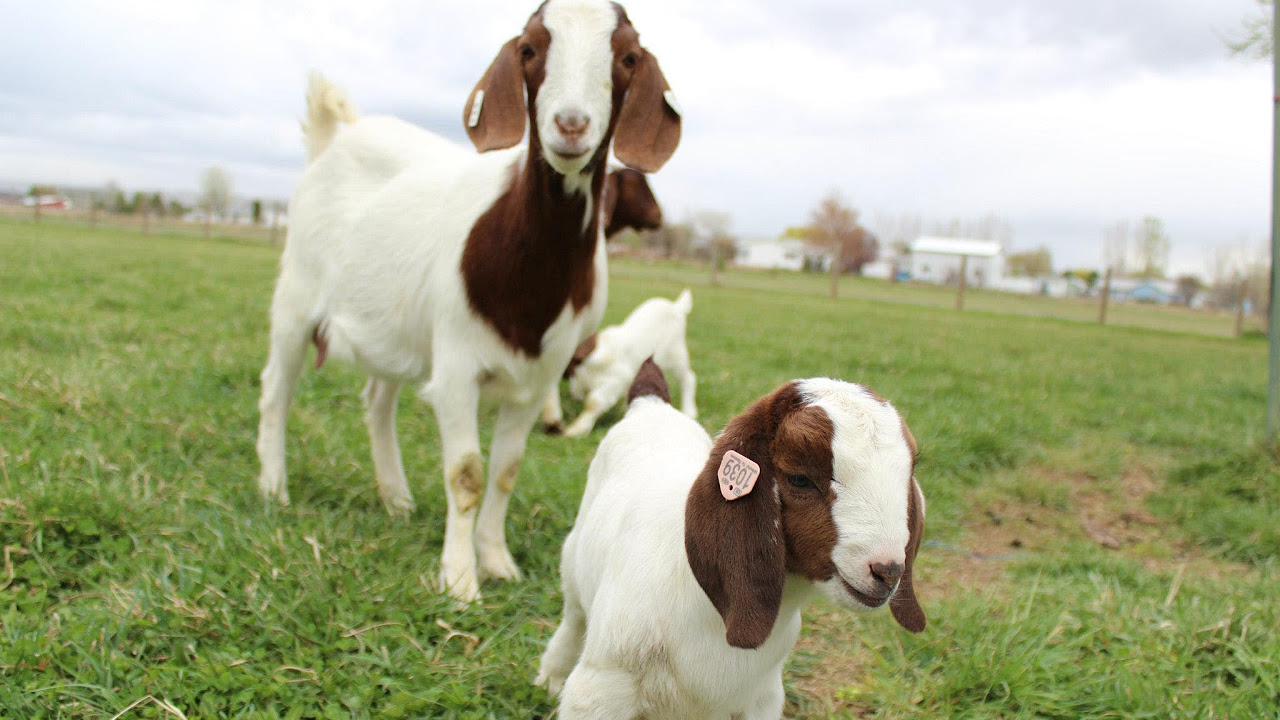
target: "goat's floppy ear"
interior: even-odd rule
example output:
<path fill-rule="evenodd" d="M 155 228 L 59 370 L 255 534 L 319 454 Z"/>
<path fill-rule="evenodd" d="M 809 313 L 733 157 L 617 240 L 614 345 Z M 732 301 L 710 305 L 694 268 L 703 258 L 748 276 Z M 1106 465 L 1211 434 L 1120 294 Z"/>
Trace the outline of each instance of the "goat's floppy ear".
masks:
<path fill-rule="evenodd" d="M 636 66 L 629 89 L 619 114 L 614 143 L 614 153 L 621 162 L 634 169 L 644 172 L 656 172 L 668 161 L 679 143 L 681 132 L 681 119 L 680 110 L 654 56 L 646 51 Z"/>
<path fill-rule="evenodd" d="M 519 36 L 505 43 L 470 95 L 463 111 L 464 126 L 469 138 L 480 152 L 511 147 L 520 142 L 524 134 L 526 115 L 523 74 L 517 48 Z"/>
<path fill-rule="evenodd" d="M 690 491 L 685 512 L 685 551 L 694 576 L 725 622 L 727 642 L 732 646 L 747 649 L 759 647 L 771 634 L 779 611 L 785 578 L 785 543 L 782 536 L 780 503 L 776 483 L 776 471 L 769 450 L 782 404 L 791 400 L 782 398 L 791 384 L 757 401 L 729 423 L 717 439 L 705 465 Z M 724 455 L 733 450 L 759 465 L 760 474 L 750 492 L 730 502 L 721 493 L 718 474 Z"/>
<path fill-rule="evenodd" d="M 921 632 L 926 626 L 926 617 L 914 593 L 913 580 L 913 567 L 915 558 L 923 536 L 924 518 L 923 495 L 913 476 L 910 482 L 908 505 L 908 515 L 909 539 L 906 549 L 905 568 L 896 592 L 890 602 L 890 610 L 896 621 L 904 628 L 911 632 Z"/>

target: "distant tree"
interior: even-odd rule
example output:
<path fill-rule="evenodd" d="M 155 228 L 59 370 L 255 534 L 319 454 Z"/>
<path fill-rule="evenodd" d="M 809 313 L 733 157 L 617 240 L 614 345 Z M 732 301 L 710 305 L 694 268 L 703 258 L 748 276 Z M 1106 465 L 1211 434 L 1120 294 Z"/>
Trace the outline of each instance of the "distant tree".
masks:
<path fill-rule="evenodd" d="M 144 213 L 150 211 L 150 197 L 146 194 L 140 191 L 135 191 L 129 203 L 129 208 L 128 212 L 133 213 Z"/>
<path fill-rule="evenodd" d="M 1179 301 L 1186 306 L 1190 306 L 1195 297 L 1203 287 L 1203 282 L 1199 277 L 1191 274 L 1185 274 L 1177 277 L 1175 282 Z"/>
<path fill-rule="evenodd" d="M 1256 0 L 1258 7 L 1258 13 L 1244 19 L 1241 26 L 1233 36 L 1226 39 L 1226 43 L 1232 55 L 1247 57 L 1257 59 L 1268 59 L 1274 55 L 1273 18 L 1275 6 L 1274 0 Z"/>
<path fill-rule="evenodd" d="M 222 216 L 227 214 L 230 203 L 232 187 L 231 179 L 225 170 L 220 167 L 210 167 L 201 176 L 201 194 L 199 200 L 200 208 L 208 214 Z"/>
<path fill-rule="evenodd" d="M 686 255 L 695 235 L 694 226 L 689 222 L 676 223 L 672 222 L 666 222 L 658 229 L 641 233 L 641 237 L 647 245 L 659 251 L 664 258 L 682 257 Z"/>
<path fill-rule="evenodd" d="M 147 200 L 147 206 L 148 212 L 158 216 L 164 216 L 166 213 L 166 204 L 160 192 L 154 192 Z"/>
<path fill-rule="evenodd" d="M 1104 265 L 1118 275 L 1124 275 L 1128 269 L 1129 243 L 1129 222 L 1125 220 L 1120 220 L 1104 229 Z"/>
<path fill-rule="evenodd" d="M 252 203 L 251 217 L 253 225 L 259 225 L 262 223 L 263 215 L 263 202 L 259 199 L 254 199 Z"/>
<path fill-rule="evenodd" d="M 169 216 L 176 217 L 181 217 L 187 214 L 191 209 L 185 206 L 178 200 L 174 198 L 170 198 L 168 202 L 167 211 L 166 211 Z"/>
<path fill-rule="evenodd" d="M 1101 273 L 1093 269 L 1072 269 L 1063 271 L 1062 277 L 1066 279 L 1078 279 L 1085 283 L 1087 290 L 1091 292 L 1101 278 Z"/>
<path fill-rule="evenodd" d="M 1007 266 L 1010 276 L 1040 277 L 1052 274 L 1052 258 L 1051 253 L 1047 248 L 1042 246 L 1034 250 L 1011 254 L 1007 256 Z"/>
<path fill-rule="evenodd" d="M 1135 246 L 1137 257 L 1137 276 L 1147 278 L 1164 278 L 1168 262 L 1170 247 L 1170 240 L 1164 229 L 1163 222 L 1155 217 L 1147 216 L 1142 219 Z"/>
<path fill-rule="evenodd" d="M 712 284 L 718 284 L 718 272 L 736 253 L 736 242 L 729 231 L 732 221 L 731 215 L 723 212 L 711 210 L 701 210 L 694 214 L 693 223 L 698 235 L 705 245 L 707 257 L 710 263 Z"/>
<path fill-rule="evenodd" d="M 41 184 L 33 184 L 26 195 L 36 198 L 47 195 L 56 195 L 61 194 L 57 186 Z"/>
<path fill-rule="evenodd" d="M 846 204 L 838 191 L 832 190 L 820 202 L 817 208 L 812 211 L 806 239 L 811 247 L 831 253 L 830 269 L 832 276 L 831 294 L 833 298 L 838 296 L 838 274 L 849 271 L 860 274 L 864 265 L 875 260 L 879 252 L 879 239 L 858 224 L 859 212 Z"/>
<path fill-rule="evenodd" d="M 204 227 L 204 237 L 209 237 L 211 233 L 211 225 L 214 216 L 225 217 L 230 204 L 231 192 L 231 181 L 229 175 L 222 168 L 214 166 L 208 169 L 201 175 L 201 194 L 199 200 L 199 205 L 205 216 Z"/>

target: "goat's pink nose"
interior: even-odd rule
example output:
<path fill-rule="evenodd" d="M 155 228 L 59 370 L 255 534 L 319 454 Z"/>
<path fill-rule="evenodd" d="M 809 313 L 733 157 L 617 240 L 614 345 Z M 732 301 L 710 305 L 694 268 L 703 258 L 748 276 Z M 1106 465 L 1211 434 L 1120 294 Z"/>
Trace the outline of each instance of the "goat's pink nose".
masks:
<path fill-rule="evenodd" d="M 869 567 L 872 575 L 881 582 L 890 587 L 897 583 L 904 571 L 904 567 L 901 563 L 893 562 L 888 563 L 871 563 Z"/>
<path fill-rule="evenodd" d="M 560 132 L 567 137 L 574 137 L 582 135 L 586 130 L 589 124 L 589 119 L 585 114 L 575 111 L 568 111 L 555 114 L 554 119 L 556 125 Z"/>

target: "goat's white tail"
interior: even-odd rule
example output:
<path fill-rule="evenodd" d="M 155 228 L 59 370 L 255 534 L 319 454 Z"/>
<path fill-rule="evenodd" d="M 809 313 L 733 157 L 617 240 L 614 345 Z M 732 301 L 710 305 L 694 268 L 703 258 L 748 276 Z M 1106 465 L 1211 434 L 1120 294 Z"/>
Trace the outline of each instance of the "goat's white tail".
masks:
<path fill-rule="evenodd" d="M 692 306 L 692 296 L 690 290 L 686 288 L 681 293 L 675 301 L 676 308 L 682 312 L 686 316 L 691 312 Z"/>
<path fill-rule="evenodd" d="M 307 95 L 307 117 L 302 126 L 308 162 L 314 161 L 330 144 L 338 131 L 341 123 L 353 124 L 358 118 L 358 114 L 342 89 L 330 81 L 317 71 L 313 71 L 309 77 Z"/>

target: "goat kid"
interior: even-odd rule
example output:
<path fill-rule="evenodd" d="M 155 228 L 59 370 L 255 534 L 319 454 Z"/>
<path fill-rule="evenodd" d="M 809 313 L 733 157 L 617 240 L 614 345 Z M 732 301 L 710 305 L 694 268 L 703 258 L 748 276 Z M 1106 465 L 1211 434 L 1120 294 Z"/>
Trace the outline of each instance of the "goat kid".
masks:
<path fill-rule="evenodd" d="M 293 198 L 291 223 L 271 308 L 271 343 L 262 381 L 258 451 L 262 468 L 258 486 L 264 495 L 286 503 L 284 427 L 309 340 L 315 340 L 319 354 L 355 363 L 369 374 L 366 415 L 380 497 L 391 513 L 408 513 L 415 507 L 403 470 L 395 433 L 396 398 L 403 384 L 414 384 L 435 412 L 440 430 L 448 510 L 439 581 L 456 599 L 477 600 L 481 576 L 515 580 L 520 575 L 505 541 L 504 518 L 530 428 L 577 343 L 598 326 L 607 298 L 607 267 L 599 210 L 609 149 L 632 169 L 656 171 L 679 144 L 680 118 L 655 57 L 640 46 L 637 33 L 620 6 L 599 0 L 548 0 L 530 18 L 522 34 L 505 43 L 464 105 L 463 123 L 480 155 L 394 118 L 363 118 L 343 128 L 342 105 L 318 92 L 305 131 L 310 160 Z M 476 412 L 482 394 L 499 402 L 485 488 Z M 518 147 L 527 121 L 531 129 L 526 147 Z"/>
<path fill-rule="evenodd" d="M 621 324 L 605 328 L 578 346 L 564 375 L 569 379 L 571 396 L 584 402 L 582 413 L 562 432 L 568 437 L 580 437 L 590 432 L 601 415 L 622 399 L 645 358 L 652 358 L 658 366 L 678 378 L 682 412 L 693 419 L 697 419 L 696 398 L 696 377 L 691 369 L 686 340 L 687 319 L 692 307 L 691 292 L 685 288 L 675 301 L 659 298 L 648 299 L 635 308 Z"/>
<path fill-rule="evenodd" d="M 645 717 L 654 720 L 698 718 L 779 719 L 784 701 L 782 668 L 800 633 L 802 607 L 816 590 L 843 605 L 864 609 L 888 605 L 894 618 L 910 632 L 922 631 L 927 621 L 914 593 L 912 570 L 923 532 L 925 500 L 914 478 L 915 442 L 895 408 L 862 386 L 825 378 L 792 381 L 754 402 L 712 441 L 697 423 L 664 403 L 647 364 L 636 381 L 628 413 L 604 438 L 590 466 L 582 506 L 562 552 L 563 618 L 544 653 L 536 682 L 558 695 L 562 720 Z"/>

